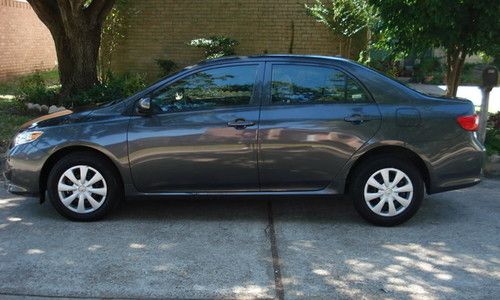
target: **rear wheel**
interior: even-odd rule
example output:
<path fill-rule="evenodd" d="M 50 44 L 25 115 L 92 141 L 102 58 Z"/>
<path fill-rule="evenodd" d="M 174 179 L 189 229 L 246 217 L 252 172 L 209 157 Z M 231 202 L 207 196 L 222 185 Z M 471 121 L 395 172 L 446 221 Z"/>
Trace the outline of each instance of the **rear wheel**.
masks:
<path fill-rule="evenodd" d="M 54 165 L 49 175 L 48 182 L 48 192 L 51 203 L 60 214 L 71 220 L 82 221 L 91 221 L 103 218 L 115 205 L 118 202 L 121 195 L 121 188 L 113 167 L 110 162 L 103 158 L 90 152 L 75 152 L 64 157 Z"/>
<path fill-rule="evenodd" d="M 407 160 L 400 158 L 389 158 L 385 156 L 376 156 L 366 161 L 356 169 L 352 177 L 353 179 L 350 189 L 355 208 L 361 216 L 373 224 L 385 226 L 392 226 L 400 224 L 408 220 L 416 213 L 420 206 L 424 196 L 424 184 L 420 173 L 417 167 Z"/>

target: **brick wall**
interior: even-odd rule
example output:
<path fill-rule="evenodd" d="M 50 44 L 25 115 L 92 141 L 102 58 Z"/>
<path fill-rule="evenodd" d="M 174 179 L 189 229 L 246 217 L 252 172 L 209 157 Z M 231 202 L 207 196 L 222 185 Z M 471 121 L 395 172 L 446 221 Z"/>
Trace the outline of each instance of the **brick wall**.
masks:
<path fill-rule="evenodd" d="M 236 39 L 241 43 L 236 49 L 237 54 L 242 55 L 269 53 L 288 53 L 292 32 L 292 21 L 294 22 L 295 34 L 293 54 L 302 54 L 339 55 L 339 39 L 324 26 L 305 14 L 304 2 L 313 2 L 301 0 L 143 0 L 129 1 L 129 7 L 134 13 L 128 19 L 128 29 L 125 36 L 112 60 L 114 69 L 118 71 L 136 71 L 148 73 L 151 79 L 160 71 L 153 60 L 160 58 L 170 58 L 182 67 L 203 59 L 202 50 L 186 46 L 191 39 L 216 35 L 225 35 Z M 356 53 L 363 41 L 356 41 L 352 50 Z"/>
<path fill-rule="evenodd" d="M 0 0 L 0 80 L 4 80 L 8 78 L 32 72 L 36 70 L 54 69 L 57 60 L 53 41 L 49 32 L 45 26 L 38 18 L 28 3 L 24 1 L 10 0 Z"/>

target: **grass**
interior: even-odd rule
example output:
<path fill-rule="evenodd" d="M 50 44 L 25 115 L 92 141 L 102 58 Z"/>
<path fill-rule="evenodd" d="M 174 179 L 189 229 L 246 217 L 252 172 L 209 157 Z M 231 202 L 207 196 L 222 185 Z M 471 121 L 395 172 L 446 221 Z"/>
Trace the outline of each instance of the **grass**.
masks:
<path fill-rule="evenodd" d="M 22 76 L 10 79 L 6 81 L 0 82 L 0 95 L 16 95 L 20 82 L 29 75 L 24 75 L 26 76 Z M 59 75 L 57 69 L 46 71 L 40 71 L 38 72 L 42 77 L 48 86 L 57 85 L 59 84 Z"/>
<path fill-rule="evenodd" d="M 0 97 L 0 153 L 2 154 L 6 152 L 10 142 L 20 125 L 21 125 L 35 117 L 28 114 L 25 110 L 23 106 L 18 103 L 15 99 L 9 99 Z"/>
<path fill-rule="evenodd" d="M 17 93 L 20 83 L 29 75 L 26 75 L 0 82 L 0 155 L 6 152 L 7 149 L 11 140 L 21 125 L 36 117 L 28 113 L 23 105 L 16 101 L 15 96 Z M 55 70 L 43 71 L 38 72 L 40 75 L 49 86 L 59 84 L 59 75 L 57 69 L 53 69 Z"/>

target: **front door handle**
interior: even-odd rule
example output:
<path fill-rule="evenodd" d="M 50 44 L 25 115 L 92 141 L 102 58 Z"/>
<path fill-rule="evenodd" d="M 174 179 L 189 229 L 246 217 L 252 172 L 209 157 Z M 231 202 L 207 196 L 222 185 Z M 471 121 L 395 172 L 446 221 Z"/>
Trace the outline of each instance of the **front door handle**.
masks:
<path fill-rule="evenodd" d="M 244 129 L 247 127 L 254 126 L 255 124 L 255 122 L 249 121 L 245 121 L 247 120 L 241 118 L 233 121 L 228 122 L 227 125 L 229 127 L 233 127 L 237 129 Z"/>
<path fill-rule="evenodd" d="M 369 120 L 365 118 L 360 114 L 353 114 L 353 115 L 346 117 L 343 119 L 347 122 L 349 122 L 357 125 L 362 123 L 366 121 L 368 121 Z"/>

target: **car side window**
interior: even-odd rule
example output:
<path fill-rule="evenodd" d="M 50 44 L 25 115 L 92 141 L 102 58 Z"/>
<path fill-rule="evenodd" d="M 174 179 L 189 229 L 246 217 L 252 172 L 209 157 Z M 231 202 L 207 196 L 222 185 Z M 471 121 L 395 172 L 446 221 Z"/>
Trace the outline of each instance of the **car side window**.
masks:
<path fill-rule="evenodd" d="M 332 103 L 350 103 L 369 102 L 369 99 L 362 88 L 351 78 L 343 72 L 333 68 L 317 66 L 303 65 L 272 65 L 272 77 L 271 92 L 273 104 L 309 104 L 322 103 L 327 104 Z"/>
<path fill-rule="evenodd" d="M 156 111 L 163 112 L 175 112 L 212 109 L 222 107 L 248 105 L 250 103 L 255 82 L 258 65 L 242 65 L 240 66 L 234 66 L 222 67 L 199 72 L 188 76 L 154 93 L 151 97 L 151 105 Z"/>

